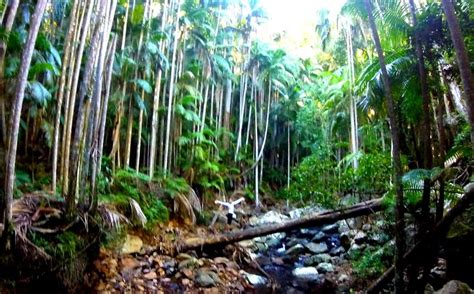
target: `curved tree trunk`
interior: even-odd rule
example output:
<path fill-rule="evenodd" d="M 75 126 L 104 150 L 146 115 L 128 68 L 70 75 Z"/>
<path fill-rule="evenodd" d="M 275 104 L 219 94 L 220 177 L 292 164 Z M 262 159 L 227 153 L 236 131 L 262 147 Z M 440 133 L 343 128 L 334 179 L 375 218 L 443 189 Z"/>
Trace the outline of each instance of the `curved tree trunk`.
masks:
<path fill-rule="evenodd" d="M 405 251 L 404 220 L 403 189 L 401 180 L 402 174 L 402 167 L 400 153 L 399 130 L 397 114 L 391 88 L 389 77 L 387 72 L 385 59 L 373 14 L 372 4 L 370 0 L 364 0 L 365 7 L 367 11 L 369 24 L 379 61 L 382 73 L 382 77 L 384 86 L 390 124 L 390 128 L 392 137 L 392 156 L 394 164 L 394 186 L 396 193 L 396 242 L 395 265 L 396 270 L 395 279 L 395 293 L 404 293 L 403 272 L 403 268 L 401 262 Z"/>
<path fill-rule="evenodd" d="M 11 128 L 8 143 L 8 147 L 6 156 L 5 179 L 5 193 L 4 206 L 0 207 L 0 216 L 2 216 L 5 230 L 3 231 L 8 233 L 10 223 L 12 215 L 12 205 L 15 176 L 15 170 L 17 149 L 21 114 L 26 86 L 27 84 L 28 73 L 30 66 L 37 37 L 48 0 L 38 0 L 33 14 L 31 18 L 28 36 L 23 53 L 22 52 L 21 64 L 17 78 L 17 82 L 15 92 L 15 98 L 13 102 L 10 120 L 10 126 Z"/>

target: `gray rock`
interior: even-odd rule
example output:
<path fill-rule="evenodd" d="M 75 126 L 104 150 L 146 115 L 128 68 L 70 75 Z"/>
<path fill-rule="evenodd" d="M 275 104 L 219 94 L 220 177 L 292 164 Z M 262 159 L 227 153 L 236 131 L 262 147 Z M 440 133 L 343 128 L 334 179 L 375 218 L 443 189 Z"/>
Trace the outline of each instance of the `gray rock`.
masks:
<path fill-rule="evenodd" d="M 258 243 L 255 243 L 258 250 L 258 251 L 263 252 L 267 251 L 268 249 L 268 244 L 266 243 L 256 242 Z"/>
<path fill-rule="evenodd" d="M 362 230 L 366 232 L 370 231 L 371 229 L 371 225 L 369 224 L 365 224 L 362 226 Z"/>
<path fill-rule="evenodd" d="M 321 229 L 323 232 L 328 233 L 336 232 L 338 231 L 338 227 L 339 227 L 338 223 L 333 223 L 335 224 L 330 224 L 325 226 Z"/>
<path fill-rule="evenodd" d="M 305 247 L 310 251 L 315 254 L 324 253 L 328 251 L 328 247 L 327 247 L 326 243 L 317 243 L 311 242 L 305 245 Z"/>
<path fill-rule="evenodd" d="M 334 270 L 334 266 L 330 263 L 324 262 L 319 264 L 318 264 L 316 268 L 318 272 L 325 273 L 333 272 Z"/>
<path fill-rule="evenodd" d="M 302 244 L 303 245 L 308 243 L 309 242 L 305 239 L 302 239 L 297 238 L 293 239 L 290 239 L 287 243 L 286 241 L 286 246 L 288 247 L 292 247 L 298 244 Z"/>
<path fill-rule="evenodd" d="M 269 211 L 263 215 L 258 218 L 253 224 L 251 222 L 251 225 L 256 225 L 275 224 L 279 224 L 289 220 L 288 216 L 279 213 L 274 211 Z"/>
<path fill-rule="evenodd" d="M 355 243 L 360 245 L 361 244 L 365 242 L 367 238 L 367 237 L 366 233 L 365 233 L 361 231 L 359 231 L 354 237 L 354 241 Z"/>
<path fill-rule="evenodd" d="M 314 267 L 303 267 L 301 268 L 297 268 L 292 271 L 293 276 L 297 279 L 304 281 L 314 281 L 318 280 L 319 277 L 317 269 Z"/>
<path fill-rule="evenodd" d="M 339 246 L 341 247 L 334 248 L 333 247 L 329 253 L 330 255 L 335 256 L 345 253 L 347 251 L 343 248 L 345 247 Z"/>
<path fill-rule="evenodd" d="M 196 258 L 192 257 L 191 258 L 183 260 L 178 264 L 178 269 L 181 270 L 187 268 L 192 268 L 198 264 L 198 260 Z"/>
<path fill-rule="evenodd" d="M 293 256 L 298 255 L 304 252 L 305 251 L 304 246 L 300 244 L 297 244 L 287 250 L 285 251 L 286 255 Z"/>
<path fill-rule="evenodd" d="M 327 237 L 325 233 L 321 231 L 319 232 L 315 235 L 314 236 L 311 240 L 312 241 L 314 241 L 319 242 L 323 240 Z"/>
<path fill-rule="evenodd" d="M 319 206 L 314 206 L 312 207 L 298 208 L 293 210 L 288 213 L 291 219 L 295 219 L 309 214 L 318 213 L 325 211 L 326 210 Z"/>
<path fill-rule="evenodd" d="M 315 229 L 311 229 L 303 228 L 301 229 L 300 230 L 300 234 L 304 236 L 311 237 L 312 237 L 317 234 L 318 234 L 319 231 Z"/>
<path fill-rule="evenodd" d="M 267 281 L 267 278 L 257 275 L 245 272 L 246 271 L 242 271 L 242 274 L 249 283 L 254 286 L 259 286 L 266 285 Z"/>
<path fill-rule="evenodd" d="M 314 265 L 325 262 L 327 263 L 331 261 L 331 257 L 329 254 L 323 253 L 321 254 L 313 255 L 305 260 L 305 265 L 309 266 Z"/>
<path fill-rule="evenodd" d="M 457 280 L 453 280 L 446 283 L 443 287 L 443 288 L 438 291 L 434 292 L 436 294 L 451 294 L 455 293 L 460 294 L 469 294 L 474 293 L 474 291 L 467 284 Z"/>
<path fill-rule="evenodd" d="M 377 244 L 381 245 L 388 241 L 389 239 L 389 238 L 386 234 L 382 233 L 372 233 L 374 234 L 370 234 L 367 241 L 372 244 Z"/>
<path fill-rule="evenodd" d="M 278 247 L 280 245 L 281 241 L 280 239 L 274 238 L 267 238 L 266 243 L 267 246 L 270 247 Z"/>
<path fill-rule="evenodd" d="M 202 287 L 207 287 L 214 286 L 218 283 L 220 282 L 219 276 L 214 272 L 213 271 L 203 270 L 198 270 L 196 274 L 196 275 L 195 279 L 198 285 Z"/>
<path fill-rule="evenodd" d="M 351 229 L 348 224 L 345 220 L 343 220 L 338 222 L 339 225 L 338 232 L 341 233 L 347 232 L 351 230 Z"/>
<path fill-rule="evenodd" d="M 339 265 L 343 264 L 346 260 L 345 261 L 344 257 L 340 256 L 335 256 L 331 258 L 331 263 L 336 266 Z"/>

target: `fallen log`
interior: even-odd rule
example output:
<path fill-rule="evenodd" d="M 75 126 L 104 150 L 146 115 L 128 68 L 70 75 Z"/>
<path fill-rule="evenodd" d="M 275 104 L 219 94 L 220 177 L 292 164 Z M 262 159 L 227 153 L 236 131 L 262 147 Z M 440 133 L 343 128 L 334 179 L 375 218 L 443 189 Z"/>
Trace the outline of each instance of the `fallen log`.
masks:
<path fill-rule="evenodd" d="M 367 215 L 377 212 L 383 209 L 382 203 L 384 198 L 379 198 L 370 201 L 362 202 L 353 206 L 325 212 L 308 215 L 300 218 L 282 223 L 256 227 L 244 230 L 234 231 L 224 234 L 213 236 L 207 236 L 204 238 L 192 238 L 184 240 L 178 247 L 178 251 L 182 252 L 190 250 L 198 250 L 203 251 L 207 249 L 220 247 L 229 244 L 257 237 L 275 233 L 289 231 L 298 228 L 310 227 L 333 223 L 345 219 Z"/>
<path fill-rule="evenodd" d="M 418 253 L 425 248 L 431 245 L 433 240 L 437 239 L 437 242 L 447 234 L 450 227 L 455 218 L 463 213 L 474 201 L 474 185 L 471 186 L 451 210 L 436 224 L 435 228 L 423 236 L 420 241 L 415 244 L 403 257 L 401 264 L 403 268 L 410 264 L 411 260 L 418 257 Z M 387 270 L 366 290 L 366 293 L 379 293 L 382 289 L 393 277 L 396 268 L 392 266 Z"/>

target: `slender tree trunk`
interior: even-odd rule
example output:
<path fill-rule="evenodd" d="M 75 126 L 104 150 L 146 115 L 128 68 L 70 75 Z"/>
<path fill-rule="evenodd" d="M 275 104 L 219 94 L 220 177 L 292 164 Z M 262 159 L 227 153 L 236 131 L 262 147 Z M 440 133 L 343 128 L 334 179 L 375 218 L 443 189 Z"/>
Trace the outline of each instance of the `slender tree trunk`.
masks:
<path fill-rule="evenodd" d="M 224 122 L 223 126 L 226 130 L 226 132 L 224 136 L 224 148 L 227 150 L 229 147 L 229 141 L 230 139 L 228 133 L 226 133 L 230 131 L 230 119 L 231 113 L 232 93 L 232 82 L 230 78 L 226 79 L 226 86 L 225 101 L 225 105 Z"/>
<path fill-rule="evenodd" d="M 85 156 L 90 157 L 91 163 L 92 161 L 90 182 L 91 190 L 88 204 L 92 211 L 95 212 L 98 203 L 97 199 L 96 178 L 99 173 L 102 150 L 103 138 L 102 128 L 105 128 L 105 117 L 107 116 L 108 90 L 107 88 L 105 96 L 106 97 L 102 98 L 102 87 L 106 80 L 104 78 L 103 71 L 106 60 L 106 54 L 114 54 L 116 41 L 115 35 L 109 47 L 109 38 L 114 19 L 117 2 L 117 0 L 113 0 L 109 7 L 107 6 L 105 16 L 106 18 L 104 31 L 101 37 L 100 53 L 96 73 L 95 82 L 92 100 L 92 113 L 89 120 L 89 133 L 91 137 L 90 144 L 90 148 L 87 146 L 90 152 L 86 152 Z M 111 71 L 113 70 L 108 66 L 105 68 Z M 113 60 L 112 56 L 109 60 Z M 104 125 L 102 127 L 102 120 Z"/>
<path fill-rule="evenodd" d="M 124 77 L 122 84 L 122 96 L 119 102 L 119 104 L 116 112 L 115 125 L 113 133 L 113 138 L 112 149 L 110 153 L 110 157 L 112 158 L 112 164 L 114 171 L 117 164 L 120 168 L 120 138 L 121 122 L 124 110 L 123 109 L 123 101 L 126 94 L 127 86 L 127 82 Z M 130 9 L 129 2 L 131 1 L 127 0 L 126 3 L 126 8 L 124 21 L 123 26 L 121 45 L 120 49 L 123 58 L 126 40 L 128 24 L 128 20 L 130 11 L 134 9 L 134 3 Z M 115 161 L 117 156 L 117 162 Z"/>
<path fill-rule="evenodd" d="M 358 151 L 358 138 L 357 133 L 358 129 L 357 116 L 357 110 L 355 100 L 353 93 L 353 89 L 355 80 L 355 74 L 354 63 L 353 54 L 354 56 L 352 41 L 352 28 L 349 22 L 346 29 L 347 32 L 346 35 L 347 50 L 348 62 L 349 73 L 350 93 L 349 101 L 350 105 L 350 130 L 351 138 L 350 136 L 351 146 L 351 152 L 355 155 Z M 358 168 L 358 160 L 356 155 L 353 160 L 353 168 L 356 169 Z"/>
<path fill-rule="evenodd" d="M 168 97 L 167 122 L 166 127 L 164 157 L 164 161 L 163 168 L 165 175 L 168 174 L 168 165 L 170 158 L 170 152 L 171 130 L 171 118 L 173 111 L 174 84 L 175 80 L 176 64 L 176 59 L 179 36 L 179 25 L 181 0 L 178 0 L 177 7 L 175 26 L 174 35 L 173 48 L 171 68 L 169 90 Z"/>
<path fill-rule="evenodd" d="M 78 11 L 79 0 L 74 1 L 72 10 L 70 16 L 70 22 L 67 36 L 65 42 L 64 54 L 62 62 L 62 67 L 60 79 L 59 84 L 59 89 L 57 93 L 57 104 L 55 120 L 54 131 L 52 165 L 52 190 L 54 195 L 56 193 L 57 183 L 57 172 L 59 144 L 59 139 L 61 118 L 65 86 L 66 86 L 66 78 L 68 74 L 68 69 L 70 65 L 70 60 L 74 57 L 71 53 L 73 47 L 71 47 L 77 26 L 79 16 Z"/>
<path fill-rule="evenodd" d="M 474 151 L 474 78 L 470 67 L 470 63 L 458 19 L 455 14 L 453 3 L 449 0 L 442 0 L 443 7 L 453 43 L 464 89 L 464 93 L 467 109 L 467 114 L 471 129 L 471 137 L 472 147 Z"/>
<path fill-rule="evenodd" d="M 431 169 L 432 167 L 431 137 L 430 110 L 430 101 L 426 70 L 425 68 L 423 50 L 419 34 L 416 28 L 417 25 L 416 8 L 414 0 L 409 0 L 412 19 L 415 30 L 414 35 L 415 49 L 418 61 L 418 69 L 420 78 L 422 99 L 423 99 L 423 145 L 424 167 L 426 169 Z M 421 231 L 424 232 L 428 229 L 429 224 L 430 188 L 430 180 L 426 179 L 424 182 L 422 201 L 422 222 Z"/>
<path fill-rule="evenodd" d="M 108 110 L 108 103 L 110 95 L 111 83 L 112 80 L 113 66 L 117 43 L 117 36 L 115 35 L 112 42 L 112 46 L 109 52 L 109 59 L 107 63 L 107 67 L 106 71 L 107 75 L 106 82 L 105 94 L 103 98 L 103 102 L 101 104 L 103 108 L 101 112 L 101 118 L 99 138 L 99 144 L 97 157 L 98 159 L 98 164 L 97 173 L 101 173 L 101 158 L 103 153 L 103 149 L 105 134 L 106 121 Z"/>
<path fill-rule="evenodd" d="M 161 87 L 162 71 L 162 65 L 160 64 L 156 77 L 154 95 L 153 100 L 152 121 L 151 138 L 151 142 L 149 160 L 149 173 L 150 181 L 154 174 L 157 150 L 157 142 L 158 126 L 160 98 Z M 168 12 L 168 2 L 169 1 L 165 0 L 163 4 L 163 8 L 162 15 L 160 31 L 164 31 L 165 22 L 167 18 Z M 160 40 L 159 49 L 162 53 L 164 50 L 165 43 Z"/>
<path fill-rule="evenodd" d="M 66 205 L 66 209 L 69 215 L 72 215 L 75 210 L 75 200 L 78 194 L 77 185 L 79 183 L 78 179 L 80 175 L 80 168 L 82 165 L 82 154 L 81 150 L 85 146 L 81 143 L 85 137 L 85 111 L 86 107 L 85 100 L 86 96 L 90 96 L 90 82 L 94 73 L 94 69 L 97 59 L 97 54 L 99 51 L 99 42 L 104 29 L 104 17 L 106 0 L 101 0 L 98 5 L 97 10 L 97 22 L 95 25 L 94 33 L 91 41 L 86 64 L 82 78 L 81 85 L 79 90 L 78 105 L 76 116 L 75 129 L 73 139 L 71 143 L 70 170 L 69 184 L 70 189 L 67 193 Z"/>
<path fill-rule="evenodd" d="M 142 135 L 143 115 L 143 109 L 140 109 L 139 112 L 138 130 L 137 141 L 136 160 L 135 165 L 135 169 L 138 174 L 139 171 L 140 164 L 141 148 L 141 139 Z M 144 92 L 142 89 L 142 99 L 144 99 Z"/>
<path fill-rule="evenodd" d="M 392 94 L 389 78 L 386 67 L 385 59 L 373 14 L 372 4 L 370 0 L 364 0 L 365 7 L 367 11 L 369 24 L 375 46 L 377 52 L 382 73 L 382 77 L 385 91 L 386 101 L 388 109 L 393 148 L 392 149 L 392 155 L 395 169 L 394 176 L 394 186 L 396 193 L 396 241 L 395 264 L 396 269 L 395 282 L 395 293 L 404 293 L 403 272 L 403 268 L 401 264 L 405 250 L 404 221 L 403 191 L 401 179 L 402 175 L 402 168 L 399 145 L 399 136 L 398 121 L 396 113 L 395 104 Z"/>
<path fill-rule="evenodd" d="M 6 156 L 5 179 L 5 197 L 2 208 L 0 206 L 0 216 L 3 216 L 4 231 L 7 235 L 10 229 L 10 224 L 12 216 L 12 206 L 15 176 L 15 170 L 17 149 L 21 114 L 29 70 L 34 50 L 35 44 L 43 16 L 48 0 L 38 0 L 33 14 L 30 21 L 28 36 L 22 55 L 19 72 L 17 78 L 17 82 L 15 92 L 15 98 L 13 102 L 10 120 L 10 124 L 11 129 L 9 134 L 8 147 Z"/>
<path fill-rule="evenodd" d="M 75 110 L 76 99 L 77 89 L 79 81 L 79 77 L 84 48 L 86 43 L 86 38 L 88 34 L 92 12 L 94 5 L 93 6 L 94 1 L 90 0 L 88 3 L 87 14 L 83 23 L 81 40 L 79 44 L 78 52 L 76 54 L 77 59 L 75 63 L 75 70 L 72 79 L 73 86 L 70 90 L 71 95 L 69 98 L 69 111 L 70 112 L 66 113 L 67 117 L 65 129 L 65 139 L 63 140 L 64 150 L 63 156 L 64 160 L 63 189 L 62 191 L 63 195 L 71 195 L 69 192 L 69 184 L 70 178 L 69 174 L 70 164 L 71 140 L 73 121 Z M 71 205 L 74 203 L 71 202 L 67 205 Z M 68 207 L 71 209 L 74 207 L 70 206 Z M 68 200 L 72 201 L 71 199 Z"/>
<path fill-rule="evenodd" d="M 5 101 L 6 103 L 6 82 L 4 79 L 4 66 L 7 44 L 3 39 L 0 42 L 0 105 L 1 127 L 0 125 L 2 139 L 1 143 L 6 147 L 7 143 L 6 139 L 8 135 L 7 132 L 8 128 L 6 124 Z M 5 10 L 5 15 L 1 22 L 5 34 L 9 34 L 12 28 L 19 4 L 19 0 L 10 0 Z"/>

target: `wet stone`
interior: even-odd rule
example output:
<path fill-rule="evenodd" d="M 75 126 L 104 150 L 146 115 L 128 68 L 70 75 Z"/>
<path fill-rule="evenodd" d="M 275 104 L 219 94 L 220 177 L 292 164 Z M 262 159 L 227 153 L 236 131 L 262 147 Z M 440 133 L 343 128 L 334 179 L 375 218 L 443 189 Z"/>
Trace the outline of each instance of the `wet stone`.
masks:
<path fill-rule="evenodd" d="M 315 243 L 311 242 L 305 245 L 305 247 L 311 252 L 315 254 L 324 253 L 328 251 L 328 245 L 327 247 L 326 243 Z"/>
<path fill-rule="evenodd" d="M 334 267 L 331 263 L 325 262 L 321 262 L 323 263 L 319 263 L 316 268 L 318 272 L 323 273 L 327 273 L 332 272 L 334 271 Z"/>
<path fill-rule="evenodd" d="M 305 281 L 314 281 L 318 280 L 319 276 L 317 269 L 314 267 L 303 267 L 301 268 L 297 268 L 292 271 L 293 276 L 297 279 Z"/>
<path fill-rule="evenodd" d="M 335 224 L 325 225 L 324 228 L 323 226 L 321 230 L 326 233 L 336 233 L 338 231 L 338 227 L 339 227 L 338 223 L 333 223 Z"/>
<path fill-rule="evenodd" d="M 311 240 L 311 241 L 315 242 L 319 242 L 325 239 L 326 238 L 326 234 L 323 232 L 321 231 L 316 234 L 315 234 Z"/>

